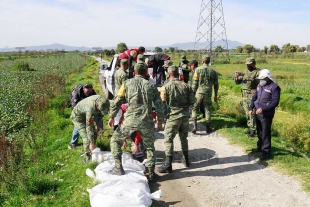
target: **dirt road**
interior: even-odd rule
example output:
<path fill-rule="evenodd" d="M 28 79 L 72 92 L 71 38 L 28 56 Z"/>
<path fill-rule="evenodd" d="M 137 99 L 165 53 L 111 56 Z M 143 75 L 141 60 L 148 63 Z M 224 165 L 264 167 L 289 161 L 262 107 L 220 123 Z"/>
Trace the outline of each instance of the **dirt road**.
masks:
<path fill-rule="evenodd" d="M 188 138 L 190 159 L 192 164 L 190 168 L 185 169 L 181 163 L 182 155 L 178 135 L 174 141 L 174 150 L 173 173 L 169 174 L 160 174 L 160 179 L 158 183 L 151 186 L 152 190 L 162 189 L 162 201 L 157 202 L 157 206 L 194 207 L 211 207 L 242 206 L 247 207 L 253 206 L 258 207 L 262 206 L 297 207 L 310 207 L 310 196 L 302 191 L 298 182 L 287 176 L 278 174 L 268 167 L 268 162 L 261 163 L 256 159 L 248 155 L 239 147 L 229 145 L 226 139 L 215 132 L 207 136 L 203 125 L 198 124 L 198 131 L 196 136 L 190 133 Z M 158 165 L 164 161 L 164 136 L 162 132 L 157 132 L 155 145 L 156 149 Z M 102 64 L 107 64 L 107 61 L 98 61 Z M 191 123 L 190 128 L 193 128 Z"/>
<path fill-rule="evenodd" d="M 240 148 L 228 144 L 227 140 L 215 132 L 206 136 L 205 127 L 199 124 L 200 131 L 195 135 L 189 134 L 188 138 L 190 153 L 190 158 L 192 163 L 191 167 L 187 169 L 183 167 L 181 160 L 182 156 L 179 138 L 177 136 L 174 141 L 174 152 L 173 173 L 169 174 L 162 174 L 157 187 L 162 190 L 162 202 L 159 202 L 159 206 L 191 207 L 200 207 L 213 206 L 217 207 L 232 206 L 282 206 L 305 206 L 310 206 L 310 196 L 301 190 L 298 182 L 286 176 L 277 174 L 271 169 L 266 167 L 268 162 L 261 163 L 256 159 L 248 155 Z M 155 145 L 158 155 L 158 161 L 163 161 L 164 151 L 163 133 L 156 133 L 157 139 Z"/>

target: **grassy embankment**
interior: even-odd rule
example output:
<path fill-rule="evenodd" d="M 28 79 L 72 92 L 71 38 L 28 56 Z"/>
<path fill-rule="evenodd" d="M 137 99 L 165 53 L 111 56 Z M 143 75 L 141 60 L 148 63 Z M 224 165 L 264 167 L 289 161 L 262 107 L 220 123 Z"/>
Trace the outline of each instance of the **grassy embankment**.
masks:
<path fill-rule="evenodd" d="M 28 134 L 23 134 L 23 139 L 36 142 L 33 146 L 28 146 L 24 148 L 25 157 L 18 158 L 21 166 L 17 171 L 12 168 L 19 163 L 15 160 L 12 165 L 8 162 L 7 166 L 15 174 L 5 181 L 13 180 L 11 186 L 9 182 L 1 186 L 6 188 L 1 192 L 0 199 L 0 206 L 89 206 L 89 196 L 85 189 L 93 187 L 92 180 L 86 176 L 85 171 L 88 167 L 92 169 L 97 165 L 95 163 L 89 164 L 83 164 L 81 155 L 83 154 L 82 144 L 82 140 L 79 140 L 80 146 L 75 150 L 68 150 L 67 146 L 70 142 L 73 126 L 69 117 L 72 109 L 66 108 L 66 103 L 72 87 L 80 83 L 92 83 L 96 91 L 100 94 L 102 94 L 98 78 L 98 62 L 92 59 L 88 59 L 86 64 L 82 69 L 71 75 L 65 83 L 65 88 L 59 91 L 58 96 L 53 98 L 48 101 L 48 107 L 40 112 L 36 112 L 36 119 L 29 127 Z M 104 133 L 99 136 L 98 145 L 104 150 L 109 150 L 109 141 L 106 137 L 110 137 L 111 131 L 106 125 Z M 32 162 L 28 162 L 30 158 Z"/>

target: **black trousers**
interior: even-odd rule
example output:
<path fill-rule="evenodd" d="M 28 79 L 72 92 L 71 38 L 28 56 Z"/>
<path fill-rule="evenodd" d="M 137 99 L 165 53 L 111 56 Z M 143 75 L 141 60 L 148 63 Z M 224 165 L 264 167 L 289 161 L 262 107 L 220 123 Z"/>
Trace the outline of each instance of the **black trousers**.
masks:
<path fill-rule="evenodd" d="M 268 115 L 261 114 L 257 114 L 256 119 L 256 126 L 258 138 L 257 145 L 257 149 L 261 150 L 263 154 L 270 155 L 271 151 L 271 127 L 274 114 Z"/>

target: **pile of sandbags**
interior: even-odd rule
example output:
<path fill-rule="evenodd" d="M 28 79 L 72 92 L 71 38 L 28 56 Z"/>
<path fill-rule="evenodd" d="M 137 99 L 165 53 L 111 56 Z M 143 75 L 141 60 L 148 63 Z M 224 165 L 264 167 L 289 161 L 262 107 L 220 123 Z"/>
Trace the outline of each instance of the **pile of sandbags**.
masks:
<path fill-rule="evenodd" d="M 161 195 L 161 191 L 159 190 L 151 194 L 146 178 L 143 173 L 145 169 L 144 165 L 137 161 L 132 158 L 131 154 L 127 153 L 123 153 L 122 159 L 123 167 L 125 171 L 125 175 L 119 176 L 109 174 L 109 170 L 113 168 L 115 162 L 111 153 L 112 152 L 102 152 L 97 149 L 93 152 L 92 161 L 104 161 L 98 165 L 94 171 L 94 172 L 89 169 L 86 170 L 86 174 L 90 177 L 94 179 L 95 182 L 101 182 L 92 189 L 87 189 L 90 195 L 90 203 L 92 207 L 98 207 L 105 206 L 103 207 L 127 206 L 134 207 L 151 206 L 152 202 L 152 199 L 159 200 Z"/>

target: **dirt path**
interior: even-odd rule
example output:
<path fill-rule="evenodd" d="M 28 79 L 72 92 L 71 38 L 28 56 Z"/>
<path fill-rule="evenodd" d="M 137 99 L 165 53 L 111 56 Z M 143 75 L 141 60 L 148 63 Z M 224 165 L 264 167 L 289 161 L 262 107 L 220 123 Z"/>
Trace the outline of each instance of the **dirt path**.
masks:
<path fill-rule="evenodd" d="M 225 206 L 290 206 L 310 206 L 310 196 L 301 190 L 298 182 L 286 176 L 275 173 L 272 169 L 264 167 L 269 163 L 261 163 L 256 159 L 248 155 L 240 148 L 229 145 L 227 140 L 216 133 L 206 135 L 205 131 L 205 127 L 199 124 L 199 131 L 197 135 L 193 135 L 189 132 L 188 142 L 189 140 L 190 157 L 192 164 L 190 168 L 185 169 L 180 162 L 182 157 L 179 136 L 174 139 L 174 152 L 173 173 L 169 174 L 160 174 L 161 176 L 158 187 L 162 190 L 162 202 L 158 205 L 163 206 L 189 207 L 208 206 L 224 207 Z M 156 133 L 157 139 L 155 145 L 158 155 L 158 161 L 163 161 L 164 153 L 163 133 Z"/>
<path fill-rule="evenodd" d="M 174 150 L 173 173 L 169 174 L 160 174 L 160 181 L 151 187 L 156 189 L 158 188 L 162 190 L 162 201 L 158 202 L 158 206 L 193 207 L 203 207 L 210 206 L 214 207 L 241 206 L 247 207 L 252 206 L 258 207 L 262 206 L 297 207 L 310 207 L 310 196 L 302 191 L 298 182 L 287 176 L 280 175 L 276 173 L 270 168 L 266 168 L 268 162 L 261 163 L 256 159 L 248 155 L 239 147 L 229 145 L 227 140 L 215 132 L 206 136 L 205 127 L 198 123 L 198 131 L 196 136 L 189 132 L 188 143 L 189 141 L 189 153 L 192 167 L 185 169 L 181 163 L 182 156 L 179 138 L 178 135 L 174 141 Z M 157 133 L 155 145 L 156 149 L 158 166 L 164 161 L 164 137 L 163 132 Z M 102 64 L 107 64 L 107 61 L 100 61 L 100 58 L 95 58 Z M 190 129 L 193 127 L 191 123 Z"/>

